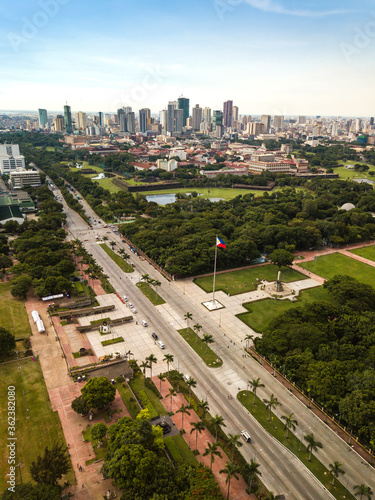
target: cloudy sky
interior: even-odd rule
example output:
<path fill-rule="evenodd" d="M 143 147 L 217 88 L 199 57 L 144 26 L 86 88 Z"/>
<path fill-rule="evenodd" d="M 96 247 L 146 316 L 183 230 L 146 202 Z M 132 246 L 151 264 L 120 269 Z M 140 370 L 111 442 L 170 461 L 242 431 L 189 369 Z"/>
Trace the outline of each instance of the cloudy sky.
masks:
<path fill-rule="evenodd" d="M 73 111 L 98 111 L 113 112 L 120 106 L 130 105 L 135 110 L 148 106 L 154 114 L 182 94 L 190 99 L 190 103 L 221 110 L 224 100 L 232 99 L 242 114 L 255 114 L 371 116 L 375 115 L 375 1 L 323 0 L 135 0 L 13 0 L 0 4 L 0 110 L 32 110 L 40 107 L 59 112 L 67 100 Z"/>

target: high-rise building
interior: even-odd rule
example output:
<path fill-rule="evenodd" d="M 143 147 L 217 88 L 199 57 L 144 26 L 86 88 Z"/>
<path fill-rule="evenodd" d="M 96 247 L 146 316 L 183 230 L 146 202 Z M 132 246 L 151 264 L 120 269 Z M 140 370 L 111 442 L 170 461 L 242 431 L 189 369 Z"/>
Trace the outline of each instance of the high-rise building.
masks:
<path fill-rule="evenodd" d="M 134 134 L 135 132 L 135 113 L 133 112 L 128 112 L 130 113 L 126 113 L 126 122 L 127 132 Z"/>
<path fill-rule="evenodd" d="M 233 121 L 233 101 L 229 100 L 224 102 L 223 111 L 223 125 L 228 128 L 232 127 Z"/>
<path fill-rule="evenodd" d="M 55 131 L 60 132 L 62 132 L 64 129 L 64 117 L 61 115 L 57 115 L 54 122 L 55 130 Z"/>
<path fill-rule="evenodd" d="M 171 101 L 168 103 L 167 112 L 166 131 L 170 133 L 174 132 L 174 125 L 175 117 L 174 112 L 176 108 L 177 110 L 177 101 Z"/>
<path fill-rule="evenodd" d="M 238 122 L 239 116 L 239 110 L 238 106 L 233 106 L 233 120 L 234 122 Z"/>
<path fill-rule="evenodd" d="M 213 111 L 212 126 L 212 132 L 214 132 L 216 131 L 216 127 L 220 126 L 221 128 L 223 125 L 223 112 L 220 110 L 215 110 Z"/>
<path fill-rule="evenodd" d="M 142 133 L 146 132 L 150 123 L 151 113 L 150 109 L 146 108 L 144 108 L 139 110 L 139 124 L 140 132 L 142 132 Z"/>
<path fill-rule="evenodd" d="M 357 118 L 355 121 L 355 132 L 360 132 L 362 128 L 362 123 L 360 118 Z"/>
<path fill-rule="evenodd" d="M 182 109 L 175 109 L 174 112 L 174 132 L 181 133 L 184 125 L 183 124 L 184 110 Z"/>
<path fill-rule="evenodd" d="M 262 115 L 261 118 L 261 123 L 263 123 L 264 127 L 264 133 L 269 133 L 270 129 L 271 116 L 269 115 Z"/>
<path fill-rule="evenodd" d="M 86 125 L 87 119 L 86 113 L 85 113 L 81 111 L 77 113 L 76 114 L 76 128 L 79 130 L 84 130 L 86 129 Z"/>
<path fill-rule="evenodd" d="M 14 171 L 18 168 L 25 168 L 25 161 L 24 156 L 20 154 L 19 145 L 9 144 L 2 144 L 0 147 L 0 174 L 8 174 L 12 171 Z"/>
<path fill-rule="evenodd" d="M 200 131 L 200 124 L 202 121 L 202 108 L 198 105 L 200 104 L 196 104 L 196 105 L 192 110 L 192 114 L 193 130 L 198 131 Z"/>
<path fill-rule="evenodd" d="M 99 126 L 104 126 L 105 123 L 104 114 L 103 112 L 99 112 Z"/>
<path fill-rule="evenodd" d="M 273 125 L 275 129 L 282 129 L 284 124 L 284 116 L 280 115 L 275 115 L 273 119 Z"/>
<path fill-rule="evenodd" d="M 167 124 L 167 110 L 161 110 L 159 113 L 159 121 L 162 128 L 162 129 L 166 130 Z"/>
<path fill-rule="evenodd" d="M 45 128 L 48 122 L 47 111 L 46 109 L 38 109 L 39 121 L 39 127 L 41 128 Z"/>
<path fill-rule="evenodd" d="M 118 111 L 118 117 L 120 129 L 120 132 L 126 132 L 127 130 L 126 117 L 125 112 L 121 109 L 119 110 Z"/>
<path fill-rule="evenodd" d="M 374 117 L 370 117 L 370 126 L 374 125 Z"/>
<path fill-rule="evenodd" d="M 73 131 L 72 121 L 71 110 L 70 106 L 66 104 L 64 107 L 64 123 L 65 129 L 67 133 L 72 133 Z"/>
<path fill-rule="evenodd" d="M 305 116 L 299 115 L 301 116 L 298 116 L 297 120 L 297 124 L 302 125 L 306 123 L 306 116 Z"/>
<path fill-rule="evenodd" d="M 206 123 L 208 128 L 211 126 L 212 119 L 211 116 L 211 108 L 207 107 L 205 107 L 204 109 L 203 107 L 202 116 L 203 122 L 205 122 Z"/>
<path fill-rule="evenodd" d="M 183 111 L 183 126 L 186 126 L 186 122 L 188 117 L 189 117 L 189 99 L 181 96 L 181 97 L 178 98 L 178 109 L 182 109 Z"/>

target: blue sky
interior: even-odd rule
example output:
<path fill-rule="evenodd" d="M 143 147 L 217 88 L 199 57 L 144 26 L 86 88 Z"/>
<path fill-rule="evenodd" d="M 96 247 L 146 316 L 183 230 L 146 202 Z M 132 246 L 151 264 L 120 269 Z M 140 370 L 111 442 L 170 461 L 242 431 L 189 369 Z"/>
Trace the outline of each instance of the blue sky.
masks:
<path fill-rule="evenodd" d="M 81 0 L 15 0 L 0 5 L 0 64 L 1 70 L 0 109 L 36 109 L 61 110 L 66 99 L 74 111 L 115 111 L 119 106 L 130 105 L 136 110 L 147 106 L 155 113 L 182 94 L 190 98 L 190 103 L 220 109 L 226 99 L 233 99 L 242 114 L 285 114 L 371 116 L 375 114 L 374 80 L 375 74 L 375 2 L 368 0 L 357 2 L 345 0 L 316 1 L 298 0 L 187 0 L 159 2 L 155 0 L 108 0 L 104 2 Z"/>

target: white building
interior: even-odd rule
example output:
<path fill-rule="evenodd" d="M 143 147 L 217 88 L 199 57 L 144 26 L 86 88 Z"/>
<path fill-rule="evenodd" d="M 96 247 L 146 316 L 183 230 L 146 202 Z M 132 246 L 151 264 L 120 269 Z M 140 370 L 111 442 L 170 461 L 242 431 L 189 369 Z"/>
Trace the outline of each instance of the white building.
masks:
<path fill-rule="evenodd" d="M 178 166 L 178 164 L 176 160 L 172 159 L 173 160 L 162 159 L 158 159 L 156 162 L 157 168 L 160 169 L 167 170 L 165 171 L 171 172 L 177 168 Z"/>
<path fill-rule="evenodd" d="M 288 174 L 291 170 L 289 163 L 283 162 L 274 162 L 254 161 L 252 160 L 246 163 L 246 164 L 251 172 L 261 172 L 268 171 L 278 173 L 283 172 Z"/>
<path fill-rule="evenodd" d="M 7 144 L 2 144 L 0 147 L 0 168 L 1 174 L 8 174 L 12 171 L 14 171 L 18 168 L 25 169 L 25 161 L 24 156 L 21 155 L 19 149 L 19 145 Z"/>
<path fill-rule="evenodd" d="M 13 189 L 20 189 L 27 185 L 35 187 L 39 187 L 41 184 L 39 172 L 31 170 L 18 170 L 10 172 L 10 182 Z"/>

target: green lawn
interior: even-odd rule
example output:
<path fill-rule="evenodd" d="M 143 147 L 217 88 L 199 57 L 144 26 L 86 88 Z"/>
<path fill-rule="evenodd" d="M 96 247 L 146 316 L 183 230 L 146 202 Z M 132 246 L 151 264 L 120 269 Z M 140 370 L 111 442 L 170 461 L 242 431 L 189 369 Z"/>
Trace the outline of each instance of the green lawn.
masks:
<path fill-rule="evenodd" d="M 136 285 L 142 292 L 152 303 L 154 305 L 160 305 L 165 303 L 165 300 L 159 295 L 157 293 L 148 283 L 142 282 L 138 282 Z"/>
<path fill-rule="evenodd" d="M 113 339 L 107 340 L 101 342 L 103 346 L 111 345 L 114 344 L 124 342 L 124 340 L 122 336 L 118 337 Z"/>
<path fill-rule="evenodd" d="M 178 434 L 178 435 L 166 437 L 164 440 L 164 442 L 176 463 L 180 465 L 186 463 L 190 465 L 194 466 L 198 465 L 198 460 L 185 441 L 182 436 Z"/>
<path fill-rule="evenodd" d="M 102 446 L 98 447 L 96 443 L 92 443 L 95 455 L 95 457 L 88 460 L 84 463 L 87 465 L 96 461 L 96 460 L 100 460 L 104 459 L 107 452 L 108 443 L 107 439 L 104 438 L 102 441 Z M 86 430 L 82 430 L 82 434 L 86 442 L 90 441 L 91 443 L 92 439 L 91 434 L 91 429 L 90 425 L 87 425 Z"/>
<path fill-rule="evenodd" d="M 15 336 L 16 339 L 29 337 L 31 334 L 31 330 L 23 299 L 17 299 L 12 296 L 10 291 L 12 286 L 10 283 L 0 283 L 0 325 L 6 329 Z"/>
<path fill-rule="evenodd" d="M 138 374 L 128 383 L 133 391 L 134 392 L 139 393 L 144 391 L 156 411 L 157 415 L 165 414 L 166 410 L 160 401 L 158 397 L 152 390 L 145 386 L 145 380 L 143 374 Z M 146 375 L 150 373 L 148 368 Z"/>
<path fill-rule="evenodd" d="M 9 437 L 7 427 L 7 386 L 15 386 L 16 414 L 15 437 L 17 437 L 16 452 L 16 463 L 21 462 L 22 479 L 24 483 L 31 481 L 31 476 L 29 470 L 31 463 L 38 455 L 43 453 L 45 446 L 51 447 L 54 443 L 66 443 L 57 411 L 52 411 L 40 364 L 30 360 L 20 362 L 20 371 L 16 362 L 0 365 L 0 438 L 2 443 L 6 443 L 6 439 Z M 0 492 L 6 488 L 6 475 L 9 471 L 7 446 L 3 445 L 0 454 Z M 74 475 L 72 471 L 64 478 L 75 484 Z M 17 471 L 16 481 L 20 482 L 19 472 Z"/>
<path fill-rule="evenodd" d="M 255 406 L 253 403 L 253 393 L 249 391 L 240 391 L 237 396 L 241 403 L 256 419 L 262 426 L 267 431 L 298 457 L 301 461 L 317 478 L 330 492 L 335 498 L 340 499 L 348 498 L 354 500 L 354 496 L 336 479 L 332 487 L 332 477 L 328 470 L 318 459 L 313 453 L 311 463 L 308 459 L 308 454 L 305 444 L 303 443 L 300 451 L 300 433 L 297 426 L 297 438 L 293 433 L 289 432 L 289 437 L 287 440 L 284 429 L 284 423 L 271 413 L 271 422 L 269 419 L 269 412 L 266 408 L 264 403 L 257 397 Z M 315 440 L 319 441 L 319 436 L 315 436 Z M 340 456 L 336 459 L 340 462 Z M 345 469 L 345 463 L 342 468 Z M 318 451 L 317 456 L 320 456 Z"/>
<path fill-rule="evenodd" d="M 184 339 L 193 349 L 209 367 L 219 367 L 222 365 L 222 361 L 212 349 L 204 343 L 200 337 L 196 335 L 195 331 L 190 328 L 185 328 L 177 331 Z M 204 332 L 201 331 L 200 335 L 203 336 Z"/>
<path fill-rule="evenodd" d="M 265 278 L 268 281 L 276 281 L 279 267 L 271 264 L 269 265 L 264 265 L 242 270 L 234 271 L 229 271 L 225 273 L 216 275 L 216 291 L 221 290 L 230 295 L 234 295 L 255 290 L 257 283 L 257 277 L 260 281 Z M 308 278 L 306 276 L 290 268 L 281 268 L 281 278 L 283 282 L 291 282 Z M 209 293 L 213 291 L 213 275 L 194 279 L 194 283 L 201 287 L 205 291 Z"/>
<path fill-rule="evenodd" d="M 353 250 L 350 250 L 350 252 L 370 260 L 375 261 L 375 246 L 366 246 L 368 247 L 364 247 Z"/>
<path fill-rule="evenodd" d="M 111 258 L 123 271 L 129 273 L 134 271 L 133 267 L 124 260 L 121 256 L 117 254 L 110 248 L 104 243 L 100 243 L 100 246 Z"/>
<path fill-rule="evenodd" d="M 316 261 L 301 262 L 299 265 L 304 268 L 314 273 L 327 279 L 329 279 L 336 275 L 348 275 L 354 277 L 359 281 L 375 287 L 375 268 L 346 256 L 339 253 L 332 254 L 318 257 Z"/>
<path fill-rule="evenodd" d="M 188 188 L 172 188 L 163 190 L 147 191 L 139 192 L 147 197 L 147 195 L 187 193 L 196 192 L 201 195 L 200 198 L 221 198 L 226 201 L 229 201 L 236 197 L 240 195 L 253 194 L 256 196 L 262 196 L 264 191 L 242 189 L 222 188 L 198 188 L 190 187 Z M 134 197 L 136 194 L 134 192 Z"/>
<path fill-rule="evenodd" d="M 136 400 L 133 396 L 129 388 L 125 382 L 118 382 L 120 383 L 116 383 L 117 390 L 118 390 L 122 398 L 124 403 L 128 410 L 132 418 L 135 419 L 137 415 L 138 415 L 140 411 L 140 407 Z"/>
<path fill-rule="evenodd" d="M 371 171 L 375 171 L 375 166 L 361 162 L 359 162 L 352 160 L 340 161 L 343 166 L 339 167 L 333 169 L 333 172 L 339 174 L 340 178 L 345 180 L 349 179 L 350 180 L 354 178 L 366 178 L 375 181 L 375 177 L 370 176 L 369 173 Z M 366 165 L 369 167 L 369 170 L 365 172 L 359 172 L 352 169 L 345 169 L 345 165 L 353 164 L 357 164 Z"/>
<path fill-rule="evenodd" d="M 261 334 L 275 317 L 294 307 L 315 301 L 322 300 L 334 303 L 334 302 L 328 291 L 321 286 L 310 289 L 304 290 L 296 302 L 292 302 L 289 300 L 282 300 L 266 299 L 248 303 L 244 303 L 243 305 L 248 311 L 237 315 L 238 318 L 251 328 Z"/>

